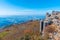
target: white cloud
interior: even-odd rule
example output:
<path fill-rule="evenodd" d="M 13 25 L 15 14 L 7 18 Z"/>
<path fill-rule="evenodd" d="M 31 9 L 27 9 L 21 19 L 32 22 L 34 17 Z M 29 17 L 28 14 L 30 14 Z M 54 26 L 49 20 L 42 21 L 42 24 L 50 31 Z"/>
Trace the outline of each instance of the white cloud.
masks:
<path fill-rule="evenodd" d="M 22 9 L 18 10 L 20 9 L 11 9 L 5 8 L 1 8 L 0 11 L 0 15 L 43 15 L 41 14 L 45 12 L 38 10 L 34 10 L 26 9 L 20 10 Z"/>
<path fill-rule="evenodd" d="M 17 9 L 0 9 L 0 15 L 45 15 L 47 11 L 48 12 L 51 12 L 53 10 L 35 10 L 25 9 L 23 10 L 19 9 L 21 10 Z"/>
<path fill-rule="evenodd" d="M 20 8 L 9 5 L 5 3 L 0 3 L 0 15 L 45 15 L 47 10 L 36 10 L 28 9 Z"/>

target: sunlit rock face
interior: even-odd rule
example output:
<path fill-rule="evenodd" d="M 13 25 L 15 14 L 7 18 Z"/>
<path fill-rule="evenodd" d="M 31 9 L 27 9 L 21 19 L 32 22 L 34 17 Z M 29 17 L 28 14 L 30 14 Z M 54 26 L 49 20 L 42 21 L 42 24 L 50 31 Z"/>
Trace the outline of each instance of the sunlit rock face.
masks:
<path fill-rule="evenodd" d="M 47 13 L 46 18 L 44 21 L 47 21 L 49 24 L 49 20 L 51 24 L 52 21 L 52 24 L 47 26 L 47 28 L 45 25 L 44 33 L 45 35 L 44 36 L 48 35 L 48 39 L 51 40 L 60 40 L 60 12 L 56 11 L 54 11 L 50 14 Z"/>

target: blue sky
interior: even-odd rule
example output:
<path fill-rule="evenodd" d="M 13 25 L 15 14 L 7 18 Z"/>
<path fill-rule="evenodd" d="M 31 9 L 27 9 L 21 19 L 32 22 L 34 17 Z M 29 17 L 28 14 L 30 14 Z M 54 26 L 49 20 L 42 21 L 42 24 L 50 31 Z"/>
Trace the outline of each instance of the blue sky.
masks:
<path fill-rule="evenodd" d="M 0 15 L 42 15 L 47 13 L 45 12 L 52 12 L 50 11 L 55 10 L 60 11 L 60 0 L 0 0 Z"/>

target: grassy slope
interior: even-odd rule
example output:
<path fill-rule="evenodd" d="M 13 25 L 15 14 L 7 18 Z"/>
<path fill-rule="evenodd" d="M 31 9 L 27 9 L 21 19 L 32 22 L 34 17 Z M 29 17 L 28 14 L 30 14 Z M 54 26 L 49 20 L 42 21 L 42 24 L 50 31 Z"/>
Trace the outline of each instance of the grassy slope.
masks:
<path fill-rule="evenodd" d="M 39 32 L 39 21 L 30 21 L 28 22 L 23 24 L 15 25 L 12 26 L 3 30 L 5 31 L 0 33 L 0 34 L 2 38 L 2 40 L 17 40 L 18 37 L 18 40 L 19 40 L 19 38 L 25 34 L 24 31 L 25 30 L 30 30 L 36 34 Z M 7 34 L 8 32 L 8 36 Z"/>

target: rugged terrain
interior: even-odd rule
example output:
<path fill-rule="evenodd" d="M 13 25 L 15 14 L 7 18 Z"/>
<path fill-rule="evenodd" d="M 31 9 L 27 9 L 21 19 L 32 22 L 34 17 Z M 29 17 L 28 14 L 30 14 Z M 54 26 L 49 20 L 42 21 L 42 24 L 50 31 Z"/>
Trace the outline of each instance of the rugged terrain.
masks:
<path fill-rule="evenodd" d="M 38 35 L 39 33 L 40 28 L 39 30 L 39 28 L 40 24 L 39 26 L 39 21 L 37 20 L 34 21 L 32 20 L 29 21 L 21 24 L 16 24 L 9 26 L 11 27 L 4 28 L 2 32 L 0 32 L 0 40 L 20 40 L 21 37 L 25 35 L 26 35 L 26 33 Z"/>

